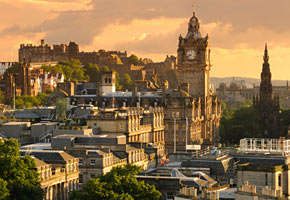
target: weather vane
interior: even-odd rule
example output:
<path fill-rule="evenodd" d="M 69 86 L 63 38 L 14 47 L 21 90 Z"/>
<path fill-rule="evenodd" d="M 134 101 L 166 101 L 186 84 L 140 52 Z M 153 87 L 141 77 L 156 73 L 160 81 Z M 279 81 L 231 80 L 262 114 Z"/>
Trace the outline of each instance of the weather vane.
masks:
<path fill-rule="evenodd" d="M 195 0 L 193 0 L 193 6 L 192 4 L 194 14 L 195 12 Z"/>

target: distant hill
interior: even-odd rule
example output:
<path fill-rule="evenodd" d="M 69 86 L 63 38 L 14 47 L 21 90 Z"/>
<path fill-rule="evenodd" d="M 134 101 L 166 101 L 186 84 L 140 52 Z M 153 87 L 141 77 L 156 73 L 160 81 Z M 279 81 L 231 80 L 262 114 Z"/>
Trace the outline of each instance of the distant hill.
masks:
<path fill-rule="evenodd" d="M 214 84 L 215 88 L 218 88 L 220 83 L 224 82 L 225 83 L 229 86 L 233 79 L 237 81 L 239 81 L 244 80 L 248 86 L 253 86 L 253 84 L 258 85 L 260 85 L 260 79 L 251 78 L 243 77 L 225 77 L 221 78 L 215 77 L 211 77 L 211 84 Z M 272 80 L 272 84 L 276 86 L 286 86 L 287 81 L 285 80 Z"/>

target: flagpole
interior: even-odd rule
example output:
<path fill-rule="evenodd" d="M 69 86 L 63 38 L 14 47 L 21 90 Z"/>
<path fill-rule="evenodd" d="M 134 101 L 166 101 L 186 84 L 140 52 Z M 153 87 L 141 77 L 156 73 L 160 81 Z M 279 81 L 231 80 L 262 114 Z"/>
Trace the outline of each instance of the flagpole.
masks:
<path fill-rule="evenodd" d="M 185 144 L 186 151 L 187 153 L 187 145 L 188 141 L 187 143 L 188 137 L 187 139 L 188 135 L 188 119 L 186 116 L 186 146 Z"/>
<path fill-rule="evenodd" d="M 174 119 L 174 153 L 176 153 L 176 119 Z"/>

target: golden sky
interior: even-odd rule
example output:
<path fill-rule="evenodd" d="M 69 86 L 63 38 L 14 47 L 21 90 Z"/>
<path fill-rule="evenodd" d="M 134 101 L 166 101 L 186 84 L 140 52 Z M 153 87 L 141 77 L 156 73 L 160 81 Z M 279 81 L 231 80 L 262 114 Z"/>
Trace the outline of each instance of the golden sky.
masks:
<path fill-rule="evenodd" d="M 192 14 L 192 9 L 193 0 L 56 0 L 0 0 L 0 61 L 17 61 L 17 51 L 21 43 L 28 43 L 39 44 L 42 37 L 50 44 L 74 41 L 80 44 L 81 51 L 96 51 L 100 49 L 128 51 L 142 57 L 149 57 L 156 61 L 163 61 L 167 55 L 176 55 L 179 34 L 185 35 L 187 30 L 187 23 Z M 265 42 L 268 42 L 272 75 L 273 79 L 290 79 L 290 16 L 289 12 L 290 0 L 195 0 L 197 16 L 201 24 L 201 31 L 203 35 L 209 34 L 211 50 L 212 67 L 211 76 L 221 77 L 232 76 L 239 76 L 259 78 L 261 72 Z"/>

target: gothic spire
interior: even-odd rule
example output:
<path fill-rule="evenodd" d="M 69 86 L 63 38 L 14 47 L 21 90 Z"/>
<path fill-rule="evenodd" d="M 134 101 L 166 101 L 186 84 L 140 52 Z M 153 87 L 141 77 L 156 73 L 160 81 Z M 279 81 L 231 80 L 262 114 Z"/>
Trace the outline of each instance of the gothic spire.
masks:
<path fill-rule="evenodd" d="M 265 45 L 264 58 L 264 62 L 267 63 L 268 63 L 269 59 L 268 51 L 267 46 L 267 42 Z"/>

